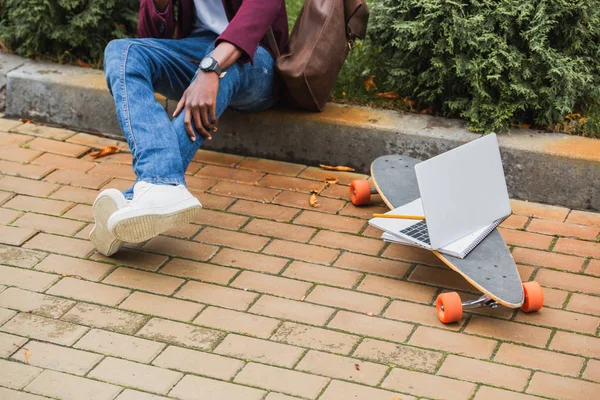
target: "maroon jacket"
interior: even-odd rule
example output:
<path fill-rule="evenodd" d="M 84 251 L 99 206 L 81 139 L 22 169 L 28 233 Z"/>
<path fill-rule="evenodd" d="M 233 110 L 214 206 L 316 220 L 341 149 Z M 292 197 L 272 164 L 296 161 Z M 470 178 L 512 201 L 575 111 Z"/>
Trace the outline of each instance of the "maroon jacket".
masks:
<path fill-rule="evenodd" d="M 235 45 L 245 53 L 241 60 L 253 62 L 255 52 L 260 44 L 274 54 L 266 35 L 268 29 L 271 25 L 281 54 L 288 41 L 288 27 L 285 0 L 222 0 L 227 17 L 230 22 L 225 31 L 216 39 L 216 43 L 226 41 Z M 164 12 L 157 11 L 153 0 L 140 0 L 140 7 L 138 29 L 138 37 L 143 38 L 149 37 L 171 39 L 175 33 L 177 38 L 182 38 L 187 36 L 191 33 L 196 16 L 193 0 L 169 0 L 169 4 Z M 174 17 L 174 3 L 179 3 L 178 21 Z"/>

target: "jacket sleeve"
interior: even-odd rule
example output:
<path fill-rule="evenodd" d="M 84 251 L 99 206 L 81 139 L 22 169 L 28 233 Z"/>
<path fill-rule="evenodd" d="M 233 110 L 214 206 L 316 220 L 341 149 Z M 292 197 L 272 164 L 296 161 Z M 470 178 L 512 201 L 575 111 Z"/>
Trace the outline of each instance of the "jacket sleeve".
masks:
<path fill-rule="evenodd" d="M 244 0 L 241 6 L 225 30 L 216 40 L 216 44 L 222 41 L 226 41 L 238 47 L 244 53 L 240 59 L 243 62 L 254 62 L 254 55 L 262 39 L 266 34 L 269 28 L 275 21 L 282 11 L 284 4 L 284 0 Z"/>
<path fill-rule="evenodd" d="M 140 0 L 139 18 L 137 31 L 140 38 L 172 38 L 175 30 L 174 11 L 173 0 L 169 0 L 168 5 L 163 12 L 159 12 L 156 8 L 154 0 Z"/>

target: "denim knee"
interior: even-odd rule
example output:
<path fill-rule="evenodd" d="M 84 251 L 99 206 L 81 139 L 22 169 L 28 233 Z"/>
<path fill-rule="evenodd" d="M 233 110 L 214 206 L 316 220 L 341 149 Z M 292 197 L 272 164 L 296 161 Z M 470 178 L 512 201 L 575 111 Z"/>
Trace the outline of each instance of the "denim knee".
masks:
<path fill-rule="evenodd" d="M 115 39 L 110 41 L 106 47 L 104 53 L 104 69 L 107 85 L 112 94 L 112 82 L 120 77 L 123 71 L 121 70 L 124 56 L 127 51 L 127 48 L 134 44 L 134 40 L 126 38 L 124 39 Z"/>

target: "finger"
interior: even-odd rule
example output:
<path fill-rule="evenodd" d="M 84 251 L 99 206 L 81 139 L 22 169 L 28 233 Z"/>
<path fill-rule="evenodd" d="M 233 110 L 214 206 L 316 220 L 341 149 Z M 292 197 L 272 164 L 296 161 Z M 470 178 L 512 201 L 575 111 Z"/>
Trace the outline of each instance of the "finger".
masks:
<path fill-rule="evenodd" d="M 199 106 L 198 108 L 194 108 L 192 112 L 193 112 L 194 124 L 196 128 L 197 131 L 205 138 L 209 140 L 212 139 L 210 134 L 204 127 L 202 121 L 201 113 L 201 109 Z"/>
<path fill-rule="evenodd" d="M 190 107 L 185 107 L 184 122 L 185 129 L 191 141 L 195 141 L 196 140 L 195 133 L 194 133 L 191 121 L 191 114 L 189 108 Z"/>
<path fill-rule="evenodd" d="M 212 105 L 210 108 L 210 118 L 212 122 L 215 126 L 215 131 L 217 131 L 216 125 L 218 124 L 218 120 L 216 114 L 216 105 Z"/>
<path fill-rule="evenodd" d="M 208 109 L 209 105 L 208 107 L 203 107 L 200 112 L 200 113 L 202 120 L 203 125 L 207 130 L 216 131 L 216 127 L 211 123 L 208 117 L 209 110 Z"/>
<path fill-rule="evenodd" d="M 186 100 L 185 92 L 182 97 L 178 103 L 175 110 L 173 114 L 173 117 L 176 117 L 181 111 L 184 108 L 185 104 L 185 98 Z"/>

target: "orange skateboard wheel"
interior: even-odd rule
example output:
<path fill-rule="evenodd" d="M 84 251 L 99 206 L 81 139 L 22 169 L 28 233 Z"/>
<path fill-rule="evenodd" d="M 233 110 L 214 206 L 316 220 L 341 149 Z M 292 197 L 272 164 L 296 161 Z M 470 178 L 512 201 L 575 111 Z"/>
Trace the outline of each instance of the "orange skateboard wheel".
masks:
<path fill-rule="evenodd" d="M 523 283 L 524 297 L 525 297 L 524 302 L 521 308 L 522 312 L 533 312 L 539 310 L 543 307 L 544 301 L 544 296 L 542 287 L 534 281 Z"/>
<path fill-rule="evenodd" d="M 371 199 L 371 191 L 369 183 L 367 180 L 353 180 L 350 185 L 350 196 L 351 200 L 354 205 L 366 205 L 370 203 Z"/>
<path fill-rule="evenodd" d="M 460 321 L 462 317 L 462 302 L 460 297 L 458 293 L 454 292 L 450 292 L 446 293 L 443 293 L 438 296 L 436 301 L 436 305 L 438 317 L 441 322 L 446 324 Z"/>

